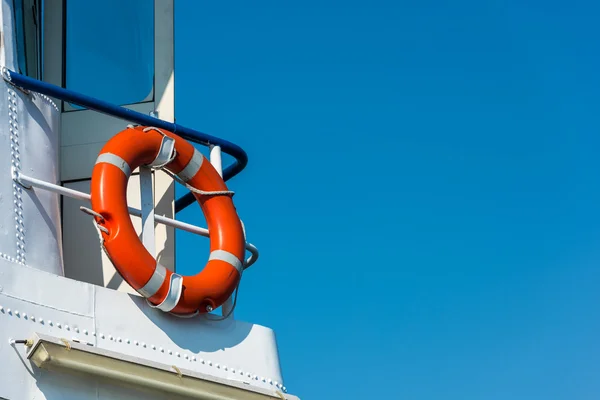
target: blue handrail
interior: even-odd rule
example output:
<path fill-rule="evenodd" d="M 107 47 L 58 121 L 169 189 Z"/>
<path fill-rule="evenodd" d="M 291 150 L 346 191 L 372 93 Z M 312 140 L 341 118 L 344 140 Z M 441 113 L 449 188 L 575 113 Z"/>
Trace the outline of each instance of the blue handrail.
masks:
<path fill-rule="evenodd" d="M 172 123 L 119 106 L 51 84 L 31 78 L 7 69 L 5 71 L 10 77 L 9 81 L 16 86 L 53 97 L 105 114 L 141 125 L 152 126 L 170 131 L 189 141 L 207 146 L 212 145 L 220 146 L 223 152 L 234 157 L 235 162 L 223 170 L 223 177 L 226 181 L 241 172 L 247 165 L 248 157 L 245 151 L 239 146 L 229 141 L 176 124 Z M 175 201 L 175 212 L 180 211 L 195 201 L 193 194 L 189 193 Z"/>

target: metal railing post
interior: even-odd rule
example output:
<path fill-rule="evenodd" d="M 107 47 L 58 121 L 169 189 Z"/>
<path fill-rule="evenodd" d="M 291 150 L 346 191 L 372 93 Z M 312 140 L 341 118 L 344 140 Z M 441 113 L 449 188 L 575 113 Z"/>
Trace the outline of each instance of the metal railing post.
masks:
<path fill-rule="evenodd" d="M 141 214 L 142 222 L 142 242 L 147 251 L 154 257 L 156 256 L 155 245 L 156 247 L 155 236 L 155 217 L 153 192 L 152 171 L 150 167 L 141 166 L 139 175 L 140 179 Z"/>
<path fill-rule="evenodd" d="M 37 188 L 80 200 L 90 202 L 90 194 L 71 189 L 55 184 L 28 176 L 18 171 L 13 171 L 14 177 L 14 181 L 18 183 L 26 189 Z M 154 218 L 156 222 L 178 229 L 209 238 L 209 233 L 208 229 L 200 227 L 159 215 L 155 215 Z M 253 244 L 246 242 L 246 250 L 252 254 L 245 260 L 244 267 L 246 269 L 256 262 L 259 256 L 259 251 Z M 137 217 L 142 217 L 142 211 L 128 206 L 129 213 Z"/>

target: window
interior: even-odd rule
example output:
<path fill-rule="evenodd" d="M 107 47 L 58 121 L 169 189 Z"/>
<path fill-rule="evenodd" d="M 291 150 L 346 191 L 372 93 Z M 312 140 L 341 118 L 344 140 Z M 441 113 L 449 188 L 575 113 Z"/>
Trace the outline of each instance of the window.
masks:
<path fill-rule="evenodd" d="M 66 0 L 65 81 L 66 88 L 113 103 L 123 105 L 153 100 L 154 72 L 154 0 L 102 0 L 92 1 Z"/>
<path fill-rule="evenodd" d="M 16 48 L 17 62 L 19 72 L 26 75 L 37 79 L 41 79 L 41 19 L 40 10 L 42 9 L 41 4 L 41 0 L 14 0 L 13 6 L 17 50 Z"/>

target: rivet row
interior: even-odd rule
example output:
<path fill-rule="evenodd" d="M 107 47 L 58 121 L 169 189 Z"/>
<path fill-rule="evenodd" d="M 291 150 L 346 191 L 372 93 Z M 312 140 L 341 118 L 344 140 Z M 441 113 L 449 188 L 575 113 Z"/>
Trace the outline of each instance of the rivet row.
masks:
<path fill-rule="evenodd" d="M 22 188 L 13 181 L 13 200 L 15 212 L 14 216 L 15 220 L 16 256 L 15 262 L 24 266 L 26 260 L 25 241 L 24 230 L 22 192 Z M 11 165 L 20 170 L 19 137 L 18 114 L 17 94 L 13 89 L 8 89 L 9 126 L 11 146 Z"/>
<path fill-rule="evenodd" d="M 22 262 L 17 259 L 18 258 L 11 257 L 8 255 L 0 252 L 0 258 L 4 259 L 8 261 L 22 265 L 24 265 Z"/>
<path fill-rule="evenodd" d="M 51 98 L 43 94 L 39 93 L 36 94 L 38 95 L 47 102 L 58 112 L 59 112 L 59 110 L 57 106 Z"/>
<path fill-rule="evenodd" d="M 152 344 L 148 344 L 127 338 L 122 339 L 109 334 L 108 335 L 102 332 L 92 332 L 91 335 L 103 340 L 107 340 L 125 344 L 133 345 L 137 347 L 149 348 L 155 351 L 184 359 L 190 362 L 198 362 L 203 365 L 226 371 L 236 375 L 236 369 L 228 367 L 228 366 L 199 358 L 194 355 L 182 354 L 169 349 L 165 349 Z M 86 336 L 90 334 L 86 329 L 82 330 L 78 327 L 49 320 L 45 320 L 42 318 L 37 318 L 33 315 L 28 315 L 17 310 L 6 309 L 0 304 L 0 314 L 5 314 L 34 322 L 39 322 L 40 324 L 55 327 L 59 329 L 72 330 L 78 333 L 81 331 Z M 267 378 L 238 369 L 237 373 L 242 376 L 246 376 L 252 380 L 265 382 L 285 392 L 288 390 L 280 383 L 269 378 Z M 80 339 L 74 338 L 75 341 L 81 341 Z"/>

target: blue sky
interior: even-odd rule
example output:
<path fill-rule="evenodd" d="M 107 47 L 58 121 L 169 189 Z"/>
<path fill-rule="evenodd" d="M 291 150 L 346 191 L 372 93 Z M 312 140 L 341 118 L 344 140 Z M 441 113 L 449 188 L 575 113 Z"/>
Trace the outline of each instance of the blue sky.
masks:
<path fill-rule="evenodd" d="M 598 121 L 600 83 L 599 6 L 593 2 L 504 1 L 338 2 L 328 1 L 280 2 L 205 2 L 177 0 L 176 9 L 176 121 L 231 140 L 245 147 L 251 159 L 246 170 L 229 183 L 250 238 L 261 250 L 261 260 L 244 276 L 236 317 L 275 329 L 288 390 L 304 399 L 597 399 L 600 394 L 599 297 L 600 269 L 600 179 Z M 196 272 L 197 238 L 178 234 L 178 264 L 181 272 Z M 193 205 L 178 217 L 198 224 L 203 220 L 199 209 Z"/>

